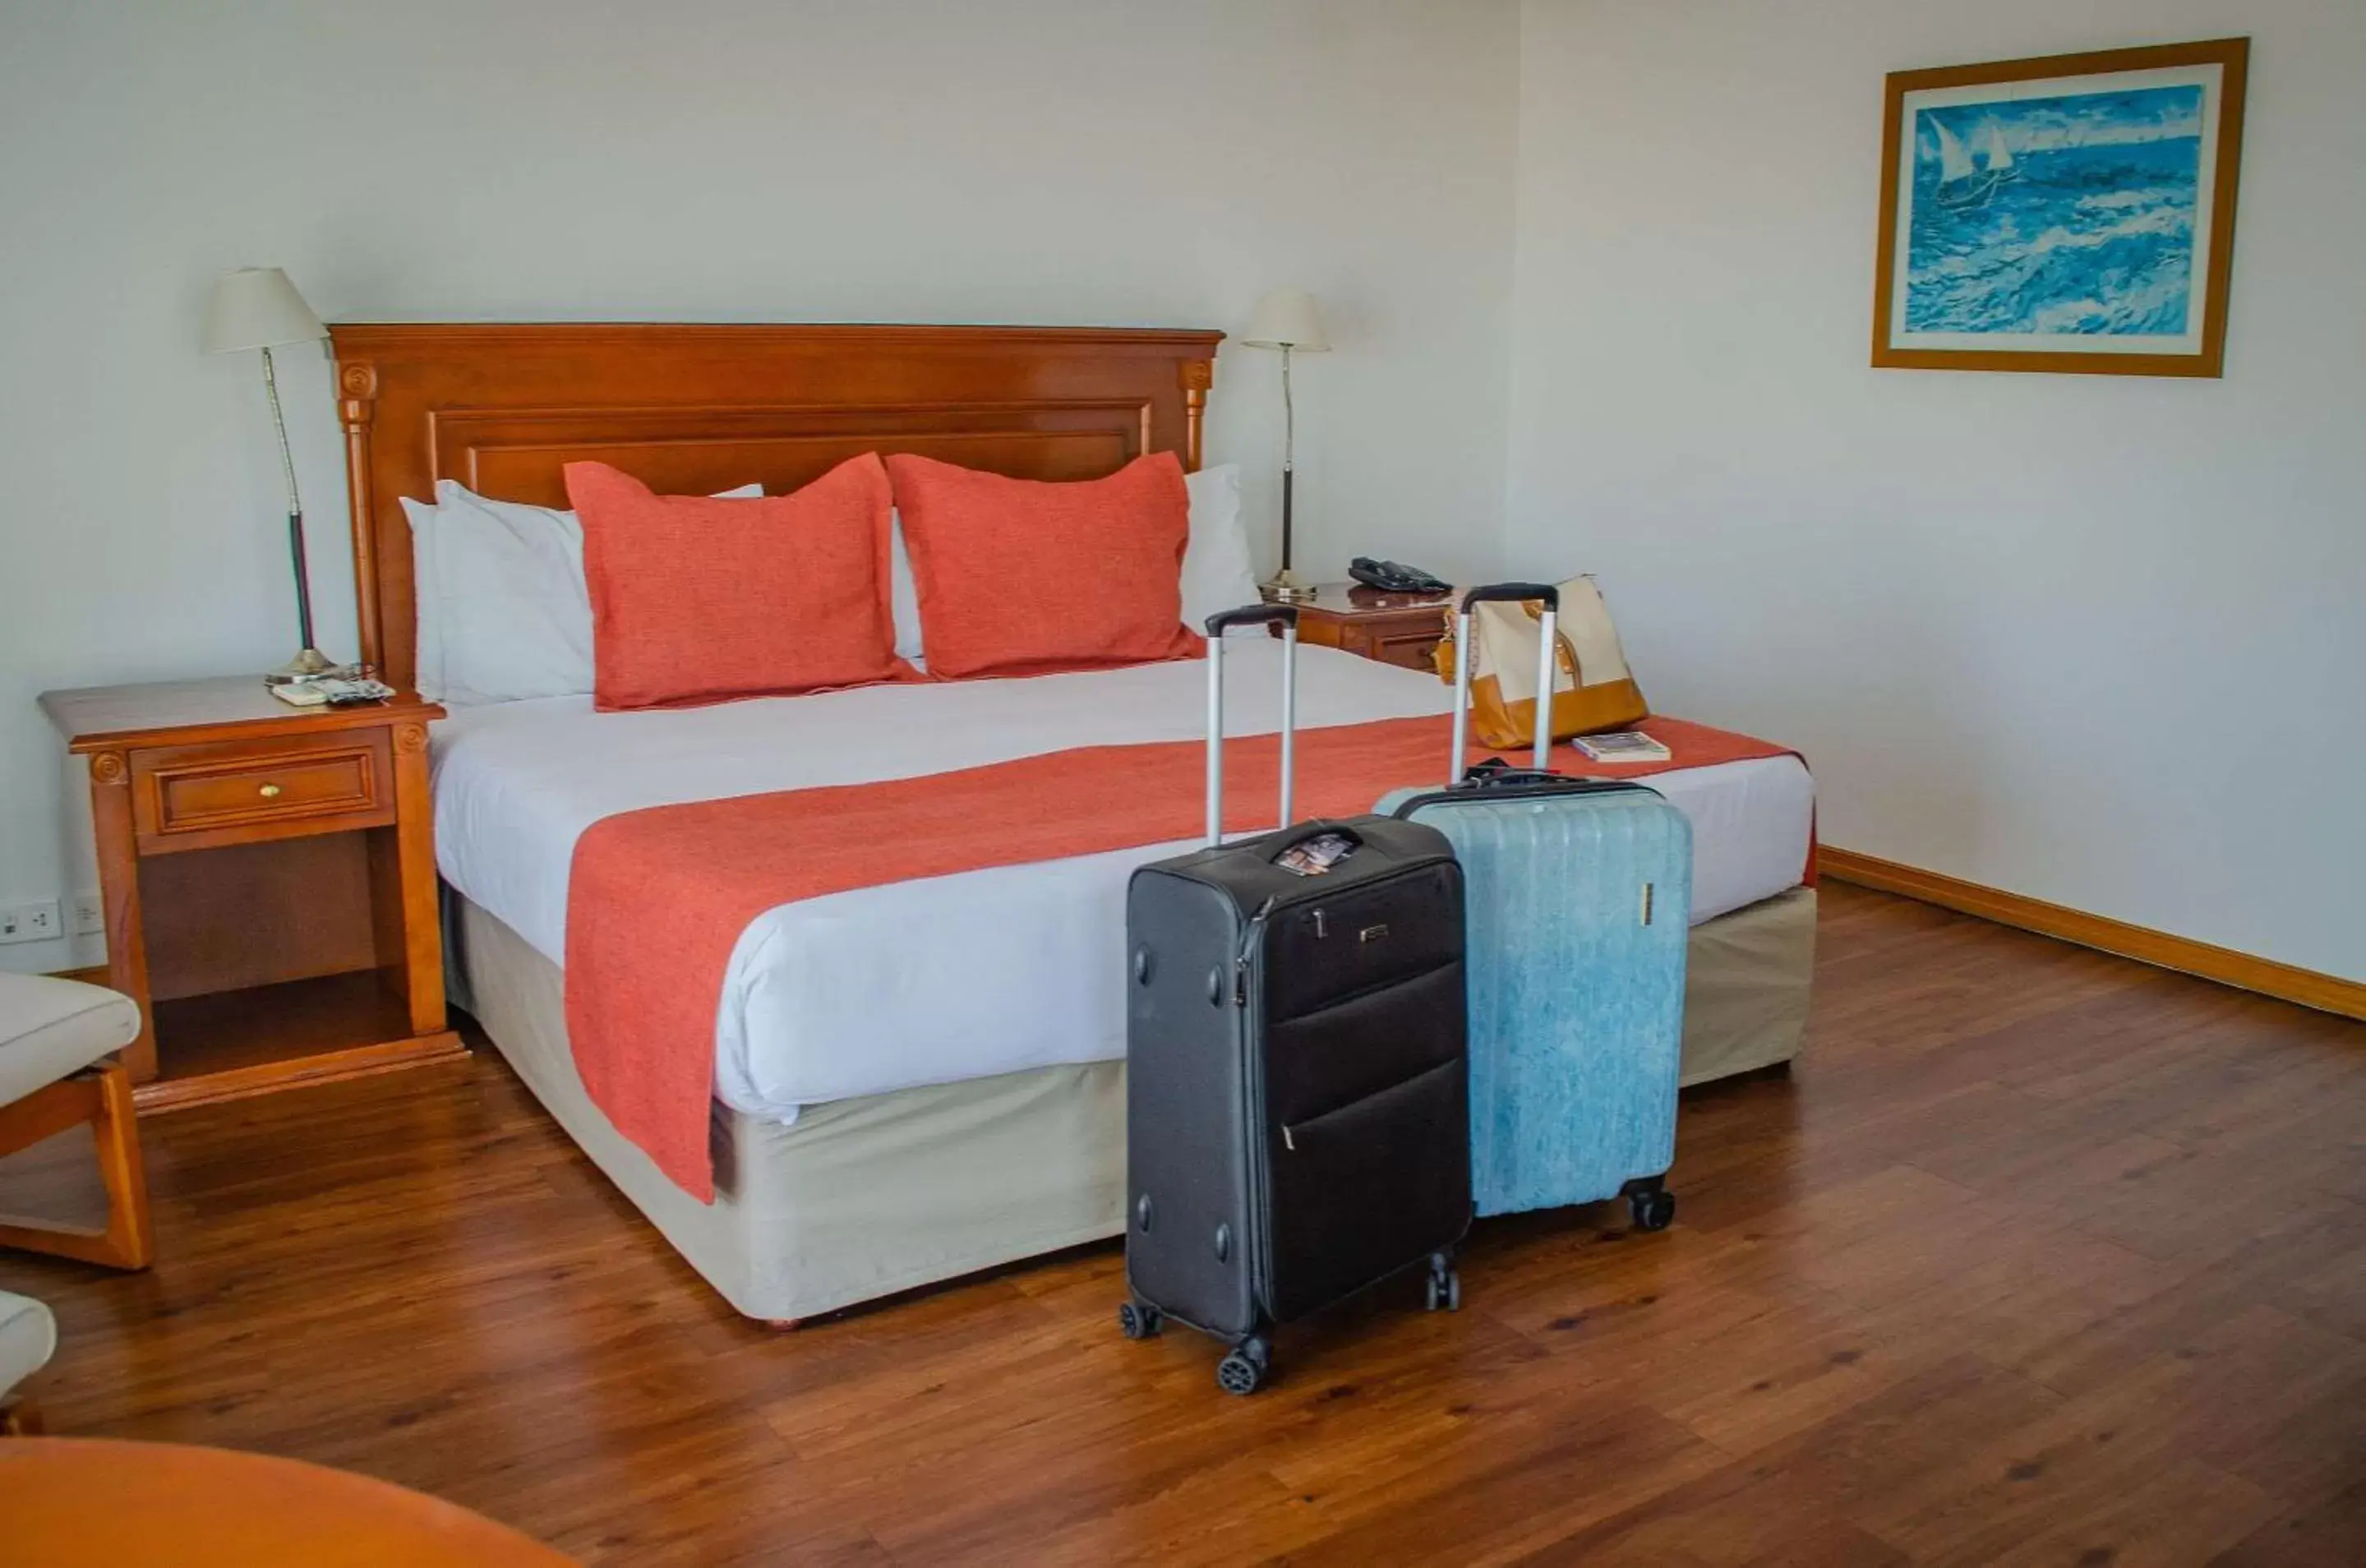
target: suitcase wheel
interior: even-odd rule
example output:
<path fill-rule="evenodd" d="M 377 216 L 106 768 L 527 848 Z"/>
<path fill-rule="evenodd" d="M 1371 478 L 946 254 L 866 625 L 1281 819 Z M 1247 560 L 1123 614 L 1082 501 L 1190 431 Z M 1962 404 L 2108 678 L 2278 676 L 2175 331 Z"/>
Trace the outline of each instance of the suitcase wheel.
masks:
<path fill-rule="evenodd" d="M 1425 1303 L 1427 1311 L 1434 1312 L 1443 1311 L 1459 1312 L 1461 1304 L 1461 1294 L 1459 1273 L 1449 1267 L 1442 1269 L 1434 1267 L 1426 1281 Z"/>
<path fill-rule="evenodd" d="M 1252 1336 L 1228 1352 L 1219 1363 L 1216 1375 L 1219 1386 L 1226 1393 L 1238 1396 L 1245 1396 L 1254 1393 L 1261 1386 L 1269 1370 L 1269 1346 L 1261 1336 Z"/>
<path fill-rule="evenodd" d="M 1122 1336 L 1130 1341 L 1157 1337 L 1163 1326 L 1163 1317 L 1158 1309 L 1146 1303 L 1130 1300 L 1120 1304 L 1118 1311 L 1118 1323 Z"/>
<path fill-rule="evenodd" d="M 1646 1232 L 1657 1232 L 1666 1229 L 1673 1222 L 1676 1206 L 1674 1195 L 1658 1187 L 1628 1194 L 1634 1227 Z"/>

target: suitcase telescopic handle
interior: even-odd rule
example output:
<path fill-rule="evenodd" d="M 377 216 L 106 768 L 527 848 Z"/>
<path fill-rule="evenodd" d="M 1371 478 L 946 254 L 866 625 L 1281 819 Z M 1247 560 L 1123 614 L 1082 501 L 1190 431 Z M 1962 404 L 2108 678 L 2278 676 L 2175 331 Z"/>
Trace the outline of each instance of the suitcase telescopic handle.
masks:
<path fill-rule="evenodd" d="M 1467 750 L 1473 660 L 1472 636 L 1474 605 L 1491 602 L 1541 602 L 1533 767 L 1540 772 L 1549 770 L 1557 636 L 1558 588 L 1549 584 L 1508 582 L 1471 588 L 1464 593 L 1455 622 L 1456 685 L 1451 743 L 1452 749 L 1448 787 L 1453 787 L 1463 776 Z"/>
<path fill-rule="evenodd" d="M 1273 624 L 1293 628 L 1298 623 L 1300 613 L 1297 605 L 1279 604 L 1258 604 L 1240 606 L 1218 612 L 1207 617 L 1204 626 L 1206 635 L 1214 639 L 1234 627 L 1260 624 Z"/>
<path fill-rule="evenodd" d="M 1222 843 L 1224 793 L 1222 650 L 1227 629 L 1257 624 L 1279 625 L 1282 629 L 1282 693 L 1279 745 L 1279 825 L 1287 825 L 1292 817 L 1294 787 L 1295 676 L 1299 611 L 1296 605 L 1259 604 L 1218 612 L 1205 619 L 1208 648 L 1208 701 L 1206 842 L 1210 848 Z"/>

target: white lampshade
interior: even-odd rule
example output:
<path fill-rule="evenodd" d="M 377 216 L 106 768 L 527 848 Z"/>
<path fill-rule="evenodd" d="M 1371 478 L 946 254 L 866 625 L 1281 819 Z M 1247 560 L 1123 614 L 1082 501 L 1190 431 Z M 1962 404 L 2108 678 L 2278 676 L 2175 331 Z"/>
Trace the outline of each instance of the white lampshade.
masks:
<path fill-rule="evenodd" d="M 1302 353 L 1329 351 L 1330 345 L 1314 299 L 1303 290 L 1285 288 L 1269 291 L 1257 304 L 1242 338 L 1245 345 L 1272 349 L 1288 348 Z"/>
<path fill-rule="evenodd" d="M 227 353 L 318 340 L 327 336 L 327 330 L 281 268 L 247 267 L 224 273 L 216 278 L 205 310 L 201 345 L 206 353 Z"/>

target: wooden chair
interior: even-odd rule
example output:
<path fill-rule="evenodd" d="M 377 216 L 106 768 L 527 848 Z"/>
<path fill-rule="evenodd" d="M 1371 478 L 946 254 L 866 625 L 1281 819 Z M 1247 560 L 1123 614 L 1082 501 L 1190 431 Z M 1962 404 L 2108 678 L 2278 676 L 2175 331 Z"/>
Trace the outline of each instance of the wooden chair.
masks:
<path fill-rule="evenodd" d="M 107 1224 L 99 1230 L 0 1214 L 0 1245 L 120 1269 L 143 1269 L 152 1261 L 152 1234 L 129 1070 L 110 1055 L 137 1039 L 141 1021 L 137 1005 L 116 991 L 72 981 L 0 972 L 0 1158 L 86 1122 L 92 1124 L 110 1212 Z"/>

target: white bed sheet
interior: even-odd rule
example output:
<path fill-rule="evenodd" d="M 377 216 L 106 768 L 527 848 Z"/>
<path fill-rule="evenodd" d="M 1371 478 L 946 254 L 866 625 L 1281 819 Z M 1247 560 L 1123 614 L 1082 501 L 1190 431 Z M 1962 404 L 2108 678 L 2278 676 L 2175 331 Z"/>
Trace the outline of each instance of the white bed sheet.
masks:
<path fill-rule="evenodd" d="M 596 715 L 588 697 L 560 697 L 467 708 L 436 725 L 433 757 L 438 861 L 445 879 L 554 962 L 564 964 L 568 879 L 577 838 L 596 820 L 626 810 L 703 799 L 928 774 L 1080 746 L 1198 739 L 1204 722 L 1204 665 L 1185 661 L 1031 679 L 886 687 L 678 710 Z M 1182 841 L 865 888 L 776 908 L 752 922 L 734 949 L 716 1020 L 717 1097 L 745 1113 L 793 1121 L 798 1106 L 1123 1055 L 1123 887 L 1133 865 L 1190 847 Z M 1797 760 L 1784 757 L 1667 773 L 1651 780 L 1695 825 L 1694 923 L 1783 892 L 1799 882 L 1812 818 L 1812 784 Z M 1434 677 L 1310 646 L 1301 649 L 1300 713 L 1305 728 L 1447 712 L 1451 695 Z M 1279 726 L 1279 643 L 1240 638 L 1227 646 L 1228 718 L 1233 734 L 1270 732 Z M 650 911 L 648 941 L 667 942 L 663 910 Z"/>

